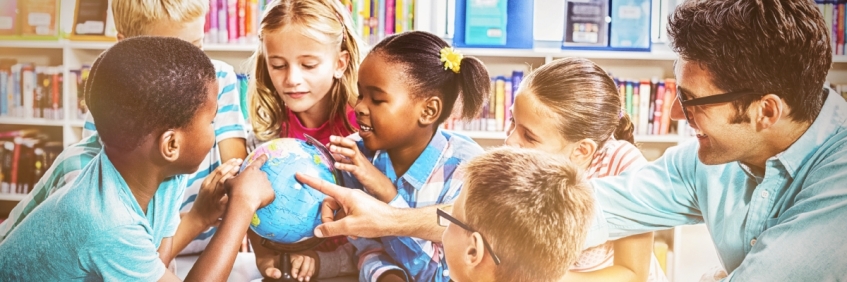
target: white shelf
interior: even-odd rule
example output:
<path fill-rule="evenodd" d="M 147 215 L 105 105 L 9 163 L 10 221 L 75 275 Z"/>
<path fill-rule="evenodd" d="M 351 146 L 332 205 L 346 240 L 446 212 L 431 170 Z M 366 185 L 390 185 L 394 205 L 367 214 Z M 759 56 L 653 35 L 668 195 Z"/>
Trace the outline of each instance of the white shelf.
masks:
<path fill-rule="evenodd" d="M 0 193 L 0 201 L 20 201 L 24 199 L 27 195 L 28 194 L 16 194 Z"/>
<path fill-rule="evenodd" d="M 0 124 L 9 125 L 24 125 L 47 126 L 63 126 L 63 120 L 50 120 L 39 118 L 20 118 L 4 117 L 0 117 Z"/>
<path fill-rule="evenodd" d="M 203 44 L 203 51 L 226 52 L 248 52 L 250 53 L 255 52 L 258 45 L 256 44 Z"/>
<path fill-rule="evenodd" d="M 94 50 L 103 50 L 107 49 L 112 46 L 115 42 L 88 41 L 67 41 L 66 44 L 69 48 L 73 49 Z"/>
<path fill-rule="evenodd" d="M 847 63 L 847 55 L 834 55 L 832 59 L 832 62 L 835 63 Z"/>
<path fill-rule="evenodd" d="M 29 49 L 33 48 L 42 49 L 61 49 L 65 46 L 63 43 L 57 40 L 4 40 L 0 40 L 0 48 L 25 48 Z"/>
<path fill-rule="evenodd" d="M 499 131 L 471 131 L 451 130 L 467 136 L 473 139 L 484 139 L 503 140 L 507 137 L 505 132 Z"/>

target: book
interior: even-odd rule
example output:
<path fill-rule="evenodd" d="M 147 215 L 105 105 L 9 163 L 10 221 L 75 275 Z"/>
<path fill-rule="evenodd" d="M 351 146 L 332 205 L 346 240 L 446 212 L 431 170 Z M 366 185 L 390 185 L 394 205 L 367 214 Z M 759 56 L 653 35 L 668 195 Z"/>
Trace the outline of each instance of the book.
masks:
<path fill-rule="evenodd" d="M 508 16 L 506 0 L 465 0 L 467 5 L 465 11 L 465 39 L 464 43 L 468 45 L 492 45 L 501 46 L 506 45 L 507 39 L 507 20 Z"/>
<path fill-rule="evenodd" d="M 14 35 L 18 34 L 18 28 L 17 21 L 18 23 L 17 10 L 18 0 L 0 0 L 0 35 Z"/>
<path fill-rule="evenodd" d="M 20 35 L 54 36 L 58 36 L 57 17 L 59 4 L 57 0 L 27 0 L 20 3 L 18 14 L 18 19 L 20 22 Z"/>
<path fill-rule="evenodd" d="M 606 19 L 608 16 L 608 0 L 567 0 L 565 7 L 564 36 L 563 47 L 574 46 L 595 46 L 604 47 L 608 45 L 608 23 Z"/>
<path fill-rule="evenodd" d="M 77 5 L 73 30 L 73 35 L 80 36 L 106 36 L 106 25 L 108 20 L 109 8 L 109 0 L 78 0 Z"/>
<path fill-rule="evenodd" d="M 650 48 L 650 29 L 651 5 L 650 0 L 616 0 L 611 3 L 610 41 L 608 46 L 616 48 Z"/>

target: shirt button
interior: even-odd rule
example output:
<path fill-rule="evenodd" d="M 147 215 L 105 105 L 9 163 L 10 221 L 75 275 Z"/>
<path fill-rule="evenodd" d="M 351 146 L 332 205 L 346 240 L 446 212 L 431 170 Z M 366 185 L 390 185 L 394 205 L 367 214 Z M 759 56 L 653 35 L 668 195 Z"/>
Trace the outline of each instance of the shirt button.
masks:
<path fill-rule="evenodd" d="M 769 196 L 769 192 L 765 190 L 764 189 L 761 193 L 761 197 L 763 198 L 767 198 Z"/>
<path fill-rule="evenodd" d="M 756 244 L 757 240 L 755 239 L 756 238 L 752 239 L 750 243 L 752 247 L 753 246 Z"/>

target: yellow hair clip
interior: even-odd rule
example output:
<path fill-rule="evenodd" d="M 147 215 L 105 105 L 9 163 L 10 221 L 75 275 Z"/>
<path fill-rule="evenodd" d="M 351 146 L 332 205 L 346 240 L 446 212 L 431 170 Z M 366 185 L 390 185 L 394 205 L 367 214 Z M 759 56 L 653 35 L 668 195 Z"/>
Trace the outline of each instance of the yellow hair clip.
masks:
<path fill-rule="evenodd" d="M 451 47 L 445 47 L 440 50 L 440 59 L 444 64 L 444 70 L 450 69 L 455 73 L 459 73 L 460 69 L 461 62 L 464 56 L 456 50 Z"/>

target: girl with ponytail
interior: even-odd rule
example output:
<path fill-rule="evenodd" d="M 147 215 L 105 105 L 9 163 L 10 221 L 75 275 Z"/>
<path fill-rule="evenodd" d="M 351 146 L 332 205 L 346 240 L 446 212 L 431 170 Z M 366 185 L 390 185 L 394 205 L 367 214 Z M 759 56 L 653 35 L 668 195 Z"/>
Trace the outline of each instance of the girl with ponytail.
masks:
<path fill-rule="evenodd" d="M 480 109 L 490 86 L 487 70 L 477 58 L 463 56 L 440 38 L 427 32 L 413 31 L 387 37 L 375 46 L 363 61 L 359 73 L 359 97 L 355 109 L 360 132 L 348 138 L 332 136 L 330 150 L 341 159 L 335 167 L 349 173 L 345 182 L 355 188 L 361 188 L 375 198 L 397 208 L 440 207 L 455 202 L 463 182 L 463 174 L 456 168 L 483 152 L 481 147 L 466 136 L 440 129 L 439 125 L 453 113 L 454 107 L 460 108 L 461 117 L 473 118 Z M 428 231 L 423 238 L 406 237 L 401 234 L 372 239 L 351 239 L 351 243 L 356 246 L 359 268 L 359 281 L 449 281 L 449 274 L 445 261 L 440 258 L 443 250 L 439 240 L 442 229 L 433 222 L 414 222 Z M 400 222 L 403 218 L 391 218 Z"/>

